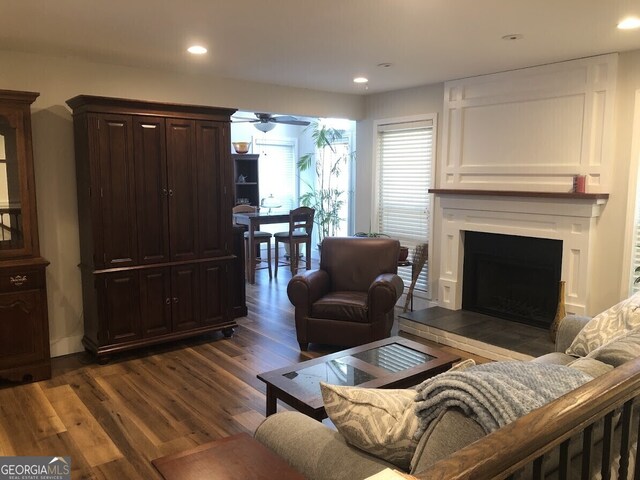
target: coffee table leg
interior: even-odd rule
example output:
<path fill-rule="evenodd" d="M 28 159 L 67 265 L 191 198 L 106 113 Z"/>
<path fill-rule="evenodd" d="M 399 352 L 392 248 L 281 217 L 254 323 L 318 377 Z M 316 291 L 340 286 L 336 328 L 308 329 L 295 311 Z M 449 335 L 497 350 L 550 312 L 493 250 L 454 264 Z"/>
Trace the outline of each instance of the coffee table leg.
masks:
<path fill-rule="evenodd" d="M 274 389 L 269 385 L 267 385 L 266 394 L 266 417 L 276 413 L 277 409 L 277 398 L 275 394 Z"/>

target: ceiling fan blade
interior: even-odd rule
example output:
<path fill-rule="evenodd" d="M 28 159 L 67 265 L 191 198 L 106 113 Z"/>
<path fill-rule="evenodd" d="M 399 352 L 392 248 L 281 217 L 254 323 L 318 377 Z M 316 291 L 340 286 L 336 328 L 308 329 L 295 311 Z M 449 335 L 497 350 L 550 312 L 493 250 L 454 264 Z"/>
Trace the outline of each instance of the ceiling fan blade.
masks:
<path fill-rule="evenodd" d="M 258 119 L 253 119 L 241 117 L 234 117 L 232 116 L 231 118 L 234 123 L 255 123 L 261 121 Z"/>
<path fill-rule="evenodd" d="M 271 121 L 275 123 L 294 125 L 305 126 L 307 126 L 311 123 L 308 121 L 299 120 L 295 117 L 291 116 L 275 116 L 277 117 L 272 117 Z"/>

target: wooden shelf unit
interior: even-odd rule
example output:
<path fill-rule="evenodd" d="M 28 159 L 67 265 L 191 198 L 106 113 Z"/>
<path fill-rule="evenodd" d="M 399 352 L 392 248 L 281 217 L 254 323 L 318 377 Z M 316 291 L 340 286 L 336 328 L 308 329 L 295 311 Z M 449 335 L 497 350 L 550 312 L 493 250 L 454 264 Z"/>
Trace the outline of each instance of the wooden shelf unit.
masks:
<path fill-rule="evenodd" d="M 236 205 L 244 203 L 241 199 L 247 199 L 249 205 L 258 207 L 260 203 L 259 188 L 259 166 L 258 162 L 259 154 L 231 154 L 234 161 L 235 202 Z M 246 179 L 242 182 L 239 182 L 240 175 Z"/>

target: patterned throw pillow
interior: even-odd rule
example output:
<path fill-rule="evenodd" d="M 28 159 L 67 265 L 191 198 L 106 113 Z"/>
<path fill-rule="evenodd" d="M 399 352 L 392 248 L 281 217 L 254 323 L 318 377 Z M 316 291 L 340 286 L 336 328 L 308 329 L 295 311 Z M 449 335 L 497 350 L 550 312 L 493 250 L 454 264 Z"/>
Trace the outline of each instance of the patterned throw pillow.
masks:
<path fill-rule="evenodd" d="M 587 358 L 596 359 L 614 367 L 619 366 L 640 356 L 640 328 L 629 332 L 613 340 L 590 352 Z"/>
<path fill-rule="evenodd" d="M 566 351 L 567 354 L 582 357 L 587 355 L 592 351 L 616 338 L 621 336 L 630 331 L 640 327 L 640 291 L 629 298 L 617 304 L 605 311 L 592 318 L 578 334 L 575 338 L 570 346 Z"/>
<path fill-rule="evenodd" d="M 417 445 L 414 435 L 418 427 L 418 419 L 415 413 L 415 401 L 416 391 L 412 389 L 373 389 L 333 385 L 321 383 L 321 390 L 327 414 L 345 440 L 353 446 L 406 470 L 410 468 L 410 462 Z"/>

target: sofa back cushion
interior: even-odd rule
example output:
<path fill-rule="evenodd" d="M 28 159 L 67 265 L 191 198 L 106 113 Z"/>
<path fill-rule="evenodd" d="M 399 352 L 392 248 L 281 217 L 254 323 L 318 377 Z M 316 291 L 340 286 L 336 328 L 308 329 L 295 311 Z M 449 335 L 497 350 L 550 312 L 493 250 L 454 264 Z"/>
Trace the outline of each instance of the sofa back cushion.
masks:
<path fill-rule="evenodd" d="M 640 356 L 640 329 L 635 329 L 613 340 L 590 352 L 584 360 L 591 359 L 600 361 L 613 367 L 619 366 Z"/>

